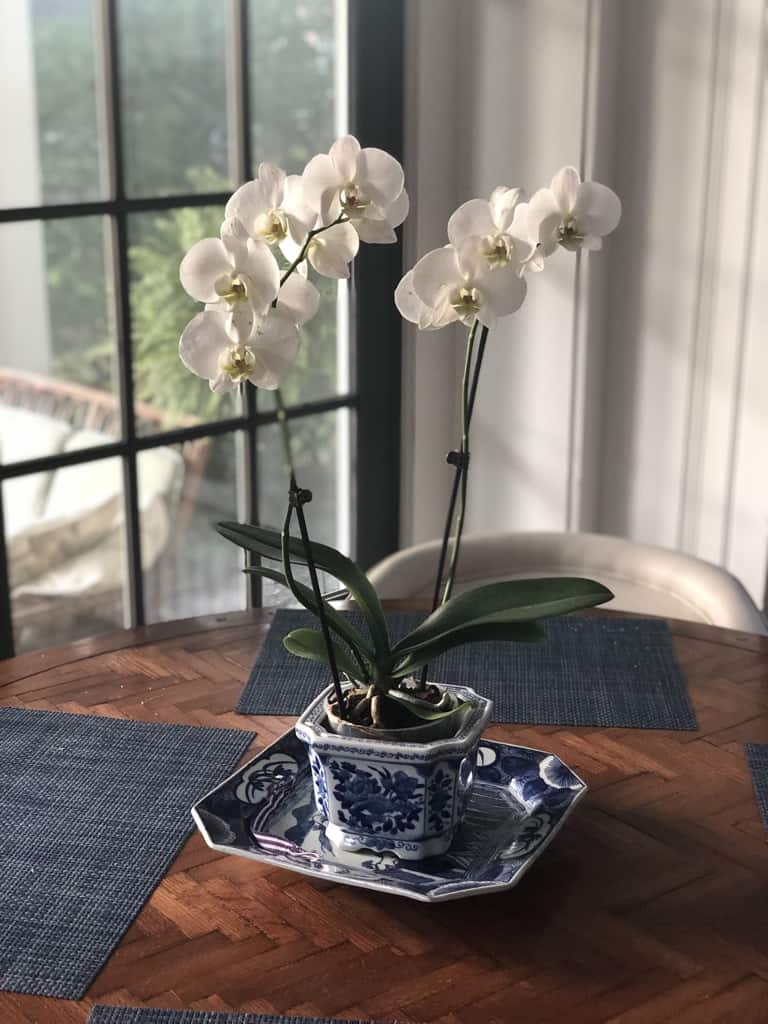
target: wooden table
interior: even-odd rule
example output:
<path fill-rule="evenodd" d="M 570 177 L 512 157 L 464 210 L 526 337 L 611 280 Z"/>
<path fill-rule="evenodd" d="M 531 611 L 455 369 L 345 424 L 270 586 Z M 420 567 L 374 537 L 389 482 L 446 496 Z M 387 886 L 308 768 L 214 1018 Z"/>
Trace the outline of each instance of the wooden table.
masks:
<path fill-rule="evenodd" d="M 493 726 L 490 737 L 553 750 L 587 780 L 591 790 L 558 838 L 515 890 L 448 904 L 427 905 L 330 883 L 209 850 L 196 832 L 81 1003 L 0 993 L 1 1024 L 82 1024 L 93 1002 L 340 1016 L 443 1024 L 622 1021 L 686 1024 L 768 1022 L 768 849 L 754 800 L 742 744 L 768 741 L 768 639 L 698 625 L 669 622 L 701 729 L 698 733 L 611 729 Z M 271 618 L 267 611 L 202 618 L 119 633 L 0 663 L 0 703 L 149 720 L 257 729 L 256 750 L 292 725 L 292 718 L 246 718 L 231 712 Z"/>

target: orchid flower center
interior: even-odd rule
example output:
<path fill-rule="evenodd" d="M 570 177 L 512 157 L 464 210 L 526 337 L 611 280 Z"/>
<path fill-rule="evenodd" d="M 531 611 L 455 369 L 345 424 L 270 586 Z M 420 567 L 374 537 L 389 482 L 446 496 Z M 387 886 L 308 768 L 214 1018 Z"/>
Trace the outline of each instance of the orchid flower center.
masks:
<path fill-rule="evenodd" d="M 500 267 L 505 266 L 512 261 L 513 253 L 513 248 L 507 235 L 502 234 L 495 236 L 486 236 L 483 240 L 481 246 L 481 252 L 491 267 Z"/>
<path fill-rule="evenodd" d="M 308 258 L 312 254 L 317 252 L 325 247 L 325 240 L 320 237 L 313 237 L 307 246 L 307 254 Z"/>
<path fill-rule="evenodd" d="M 450 305 L 461 318 L 475 315 L 481 308 L 482 299 L 480 291 L 475 287 L 465 285 L 455 289 L 450 293 L 449 300 Z"/>
<path fill-rule="evenodd" d="M 248 378 L 255 372 L 257 363 L 254 352 L 249 346 L 233 344 L 219 356 L 219 371 L 228 376 L 234 383 L 240 383 Z"/>
<path fill-rule="evenodd" d="M 362 213 L 370 204 L 357 184 L 350 182 L 345 185 L 340 191 L 339 198 L 342 209 L 347 215 L 351 217 L 358 213 Z"/>
<path fill-rule="evenodd" d="M 581 246 L 585 237 L 580 231 L 575 219 L 571 216 L 561 225 L 558 231 L 558 241 L 561 246 L 569 251 L 577 251 Z"/>
<path fill-rule="evenodd" d="M 215 283 L 215 291 L 223 300 L 231 304 L 235 304 L 247 300 L 247 290 L 246 285 L 237 274 L 233 274 L 222 277 Z"/>
<path fill-rule="evenodd" d="M 267 244 L 272 245 L 278 244 L 284 240 L 288 233 L 286 216 L 281 209 L 272 209 L 258 216 L 254 225 L 254 234 L 263 239 Z"/>

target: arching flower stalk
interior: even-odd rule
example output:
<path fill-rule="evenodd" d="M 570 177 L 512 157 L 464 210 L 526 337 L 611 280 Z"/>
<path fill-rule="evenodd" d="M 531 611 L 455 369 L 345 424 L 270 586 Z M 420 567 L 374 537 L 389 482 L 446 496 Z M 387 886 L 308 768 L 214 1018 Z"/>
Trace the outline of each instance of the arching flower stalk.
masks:
<path fill-rule="evenodd" d="M 470 452 L 470 426 L 489 331 L 499 319 L 517 311 L 526 297 L 525 273 L 544 270 L 545 260 L 559 248 L 574 252 L 601 249 L 603 237 L 616 228 L 622 212 L 619 198 L 603 184 L 582 181 L 576 169 L 566 166 L 553 177 L 549 187 L 538 190 L 528 202 L 522 189 L 498 186 L 487 200 L 473 199 L 461 205 L 450 217 L 447 229 L 449 244 L 425 254 L 403 278 L 395 291 L 395 302 L 403 317 L 423 330 L 437 330 L 459 320 L 468 330 L 460 403 L 462 428 L 459 447 L 447 457 L 455 469 L 435 582 L 433 608 L 450 600 L 454 586 L 465 520 Z M 453 540 L 447 578 L 443 582 L 452 534 Z M 427 665 L 422 672 L 422 685 L 426 678 Z"/>
<path fill-rule="evenodd" d="M 384 243 L 396 241 L 393 229 L 407 214 L 408 200 L 400 164 L 382 150 L 362 149 L 354 136 L 344 136 L 334 143 L 329 153 L 312 158 L 302 175 L 288 175 L 274 164 L 260 163 L 256 178 L 237 189 L 227 204 L 219 238 L 202 239 L 191 248 L 182 261 L 179 275 L 186 292 L 206 306 L 182 331 L 178 351 L 185 366 L 209 382 L 210 389 L 221 394 L 251 385 L 274 392 L 289 478 L 289 505 L 282 533 L 281 552 L 285 583 L 300 603 L 312 609 L 320 618 L 327 657 L 335 681 L 339 708 L 344 704 L 325 603 L 320 591 L 304 509 L 312 494 L 299 487 L 295 472 L 288 420 L 280 388 L 281 375 L 294 363 L 299 347 L 299 328 L 318 312 L 319 292 L 307 278 L 308 267 L 324 277 L 347 278 L 361 241 Z M 312 585 L 309 592 L 296 581 L 291 567 L 290 526 L 294 513 L 298 520 L 302 546 Z M 287 264 L 281 268 L 276 257 L 279 252 Z"/>

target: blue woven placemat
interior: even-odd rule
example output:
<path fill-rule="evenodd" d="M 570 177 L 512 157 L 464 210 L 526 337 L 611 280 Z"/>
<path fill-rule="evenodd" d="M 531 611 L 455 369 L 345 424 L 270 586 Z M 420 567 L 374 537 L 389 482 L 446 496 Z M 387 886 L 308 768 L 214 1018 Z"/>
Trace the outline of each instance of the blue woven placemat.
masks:
<path fill-rule="evenodd" d="M 541 643 L 502 643 L 472 644 L 450 651 L 432 663 L 429 678 L 446 683 L 468 684 L 494 701 L 494 721 L 507 723 L 696 730 L 697 724 L 664 620 L 571 616 L 545 622 L 546 640 Z M 317 625 L 308 611 L 278 610 L 236 709 L 245 714 L 298 714 L 331 680 L 325 666 L 291 656 L 282 645 L 282 637 L 293 628 Z M 391 638 L 401 637 L 423 619 L 423 615 L 398 612 L 387 615 Z M 362 614 L 350 613 L 351 621 L 364 630 Z"/>
<path fill-rule="evenodd" d="M 745 748 L 750 769 L 757 803 L 764 826 L 768 830 L 768 744 L 748 744 Z"/>
<path fill-rule="evenodd" d="M 0 708 L 0 988 L 17 992 L 78 1000 L 83 994 L 166 871 L 191 830 L 190 806 L 230 771 L 254 735 L 240 730 L 168 725 L 26 709 Z"/>
<path fill-rule="evenodd" d="M 225 1013 L 213 1011 L 178 1010 L 100 1006 L 94 1006 L 86 1024 L 373 1024 L 368 1021 L 332 1018 L 287 1017 L 265 1014 Z"/>

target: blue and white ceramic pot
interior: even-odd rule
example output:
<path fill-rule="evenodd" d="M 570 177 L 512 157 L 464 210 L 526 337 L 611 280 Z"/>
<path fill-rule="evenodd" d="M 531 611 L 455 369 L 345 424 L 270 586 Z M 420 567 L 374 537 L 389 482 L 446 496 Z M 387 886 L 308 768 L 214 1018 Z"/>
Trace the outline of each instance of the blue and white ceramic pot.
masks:
<path fill-rule="evenodd" d="M 458 721 L 451 736 L 423 742 L 338 735 L 328 729 L 325 703 L 333 688 L 323 692 L 301 715 L 294 730 L 308 748 L 317 808 L 327 820 L 326 835 L 336 850 L 353 852 L 361 850 L 390 851 L 402 859 L 415 860 L 442 854 L 448 849 L 463 818 L 474 778 L 478 743 L 492 711 L 492 702 L 466 687 L 446 686 L 441 687 L 452 692 L 459 701 L 469 703 L 456 714 Z"/>

